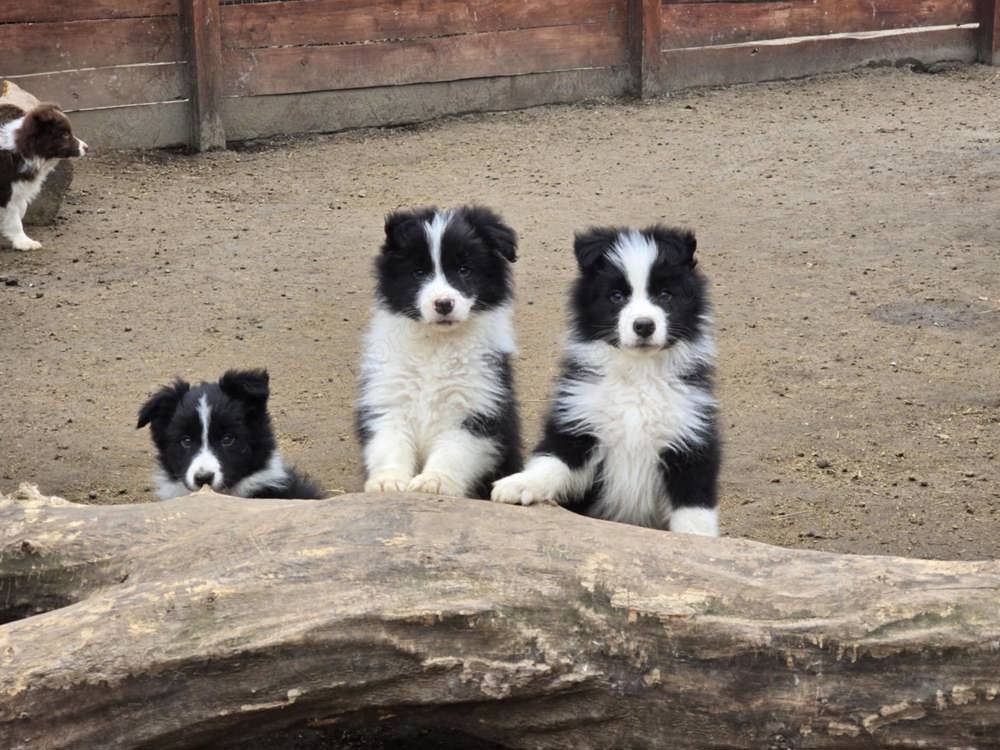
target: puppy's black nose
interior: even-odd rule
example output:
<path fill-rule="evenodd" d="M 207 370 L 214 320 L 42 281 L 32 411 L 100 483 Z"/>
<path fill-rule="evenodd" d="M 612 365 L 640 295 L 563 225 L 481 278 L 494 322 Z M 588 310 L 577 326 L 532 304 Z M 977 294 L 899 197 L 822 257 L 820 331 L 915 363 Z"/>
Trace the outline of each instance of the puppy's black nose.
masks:
<path fill-rule="evenodd" d="M 195 475 L 194 479 L 194 483 L 199 487 L 206 485 L 210 485 L 211 486 L 214 480 L 214 473 L 210 472 L 203 472 Z"/>
<path fill-rule="evenodd" d="M 449 298 L 442 298 L 434 301 L 434 308 L 437 313 L 441 315 L 448 315 L 454 308 L 454 301 Z"/>
<path fill-rule="evenodd" d="M 633 329 L 637 335 L 643 338 L 648 338 L 655 332 L 655 322 L 649 318 L 637 318 L 633 324 Z"/>

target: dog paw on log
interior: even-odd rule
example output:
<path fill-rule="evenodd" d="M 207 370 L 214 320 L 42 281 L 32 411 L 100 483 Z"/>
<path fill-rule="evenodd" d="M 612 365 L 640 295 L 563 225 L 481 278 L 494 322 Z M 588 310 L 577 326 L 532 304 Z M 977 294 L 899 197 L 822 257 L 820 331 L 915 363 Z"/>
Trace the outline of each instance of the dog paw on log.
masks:
<path fill-rule="evenodd" d="M 306 735 L 329 743 L 351 731 L 451 737 L 452 746 L 522 748 L 1000 748 L 1000 562 L 931 561 L 782 549 L 740 539 L 695 537 L 593 520 L 553 507 L 522 508 L 453 498 L 406 495 L 349 495 L 325 501 L 245 500 L 204 492 L 164 502 L 113 506 L 78 505 L 24 487 L 0 500 L 0 686 L 0 747 L 14 749 L 81 748 L 300 748 Z"/>

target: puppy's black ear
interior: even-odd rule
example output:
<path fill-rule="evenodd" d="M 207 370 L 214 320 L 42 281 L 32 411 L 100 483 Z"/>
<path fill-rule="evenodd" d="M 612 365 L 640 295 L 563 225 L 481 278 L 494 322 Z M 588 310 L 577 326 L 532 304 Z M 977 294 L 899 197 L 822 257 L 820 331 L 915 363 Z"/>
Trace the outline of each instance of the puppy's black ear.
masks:
<path fill-rule="evenodd" d="M 482 242 L 488 247 L 498 253 L 509 262 L 513 264 L 517 259 L 517 244 L 518 240 L 516 232 L 505 223 L 499 215 L 490 209 L 478 206 L 470 206 L 462 209 L 462 215 Z"/>
<path fill-rule="evenodd" d="M 141 408 L 138 416 L 137 429 L 152 423 L 156 423 L 171 419 L 180 401 L 190 388 L 189 383 L 178 378 L 172 385 L 163 387 L 152 396 Z"/>
<path fill-rule="evenodd" d="M 586 271 L 596 266 L 598 262 L 606 256 L 607 252 L 611 249 L 619 234 L 617 230 L 610 228 L 591 228 L 585 232 L 576 234 L 574 244 L 574 250 L 578 264 L 581 270 Z"/>
<path fill-rule="evenodd" d="M 385 231 L 386 239 L 381 250 L 387 253 L 400 253 L 404 252 L 414 234 L 420 231 L 420 224 L 423 214 L 431 213 L 435 210 L 431 208 L 429 212 L 423 212 L 419 215 L 415 212 L 406 210 L 396 211 L 386 216 L 385 223 Z"/>
<path fill-rule="evenodd" d="M 697 241 L 694 233 L 686 229 L 670 229 L 659 224 L 645 231 L 653 238 L 661 248 L 667 249 L 675 253 L 679 264 L 684 265 L 691 269 L 695 268 L 698 260 L 694 257 L 697 246 Z"/>
<path fill-rule="evenodd" d="M 229 370 L 219 380 L 220 389 L 229 397 L 262 407 L 266 404 L 269 394 L 269 373 L 264 369 L 255 369 L 251 370 Z"/>

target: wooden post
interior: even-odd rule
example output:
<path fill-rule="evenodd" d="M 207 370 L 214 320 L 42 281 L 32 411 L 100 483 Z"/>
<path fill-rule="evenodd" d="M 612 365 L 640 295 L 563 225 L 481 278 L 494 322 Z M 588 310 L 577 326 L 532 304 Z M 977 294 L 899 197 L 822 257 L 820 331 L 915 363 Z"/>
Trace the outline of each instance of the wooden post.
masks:
<path fill-rule="evenodd" d="M 629 18 L 629 37 L 631 72 L 631 91 L 634 96 L 644 98 L 662 92 L 660 76 L 662 53 L 661 48 L 662 0 L 629 0 L 628 6 Z"/>
<path fill-rule="evenodd" d="M 203 151 L 226 148 L 226 139 L 221 114 L 222 79 L 222 54 L 220 24 L 220 0 L 182 0 L 184 31 L 187 41 L 188 58 L 192 111 L 192 144 L 196 150 Z"/>
<path fill-rule="evenodd" d="M 980 32 L 979 61 L 991 65 L 1000 65 L 1000 0 L 980 0 Z"/>

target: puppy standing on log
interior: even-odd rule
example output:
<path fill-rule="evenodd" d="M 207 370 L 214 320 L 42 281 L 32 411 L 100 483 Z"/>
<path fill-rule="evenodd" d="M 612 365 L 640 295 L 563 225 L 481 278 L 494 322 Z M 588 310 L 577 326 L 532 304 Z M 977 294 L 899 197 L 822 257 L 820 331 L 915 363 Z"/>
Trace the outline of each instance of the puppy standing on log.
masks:
<path fill-rule="evenodd" d="M 208 484 L 217 492 L 247 498 L 319 499 L 325 496 L 316 484 L 284 463 L 276 445 L 267 408 L 269 377 L 265 370 L 229 370 L 215 383 L 202 383 L 194 387 L 180 379 L 158 391 L 144 404 L 139 413 L 137 428 L 150 424 L 160 468 L 155 477 L 158 497 L 164 500 L 189 494 Z"/>
<path fill-rule="evenodd" d="M 29 205 L 39 193 L 45 180 L 61 158 L 84 156 L 88 150 L 87 144 L 73 135 L 69 120 L 55 105 L 43 104 L 26 111 L 17 106 L 5 103 L 0 105 L 0 233 L 18 250 L 40 249 L 42 245 L 25 234 L 22 221 Z"/>
<path fill-rule="evenodd" d="M 487 498 L 492 481 L 521 468 L 519 423 L 510 359 L 515 350 L 512 316 L 512 283 L 510 266 L 516 259 L 516 235 L 495 213 L 483 207 L 465 207 L 454 210 L 401 211 L 386 217 L 386 240 L 376 262 L 376 299 L 364 351 L 356 422 L 364 457 L 367 492 L 417 492 Z"/>
<path fill-rule="evenodd" d="M 575 250 L 580 272 L 571 297 L 572 324 L 562 370 L 541 440 L 524 471 L 494 483 L 492 500 L 527 505 L 537 501 L 554 501 L 595 517 L 674 531 L 717 536 L 717 477 L 721 460 L 712 383 L 715 349 L 704 279 L 695 269 L 696 238 L 689 232 L 656 226 L 640 231 L 621 229 L 594 229 L 576 237 Z"/>

